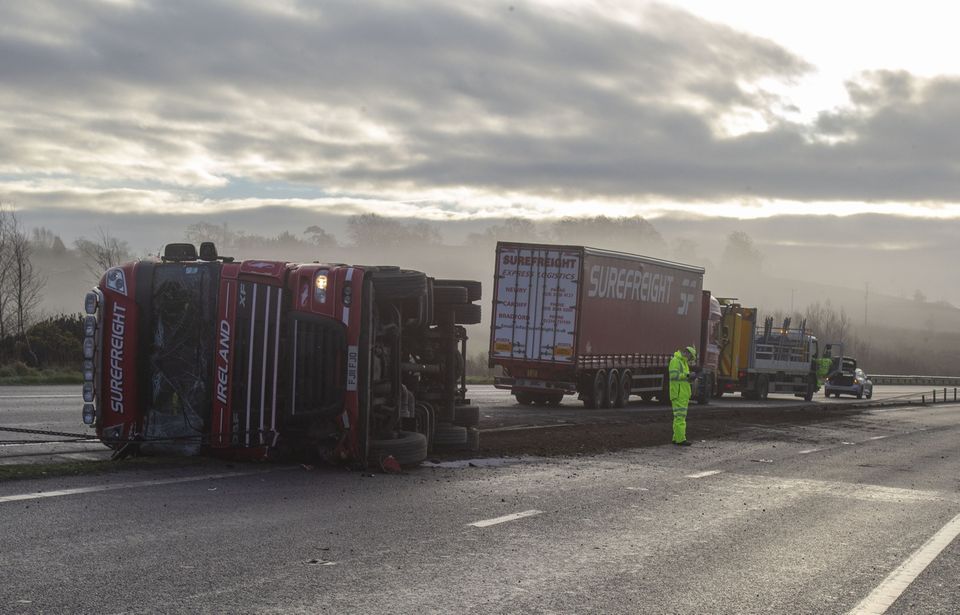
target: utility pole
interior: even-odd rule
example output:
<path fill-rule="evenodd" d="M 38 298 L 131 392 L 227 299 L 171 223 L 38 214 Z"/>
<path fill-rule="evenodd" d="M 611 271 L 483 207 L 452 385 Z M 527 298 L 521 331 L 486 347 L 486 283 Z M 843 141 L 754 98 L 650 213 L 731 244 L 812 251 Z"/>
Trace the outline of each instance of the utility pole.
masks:
<path fill-rule="evenodd" d="M 864 327 L 866 328 L 868 321 L 868 311 L 869 289 L 869 282 L 865 282 L 865 293 L 864 316 Z"/>

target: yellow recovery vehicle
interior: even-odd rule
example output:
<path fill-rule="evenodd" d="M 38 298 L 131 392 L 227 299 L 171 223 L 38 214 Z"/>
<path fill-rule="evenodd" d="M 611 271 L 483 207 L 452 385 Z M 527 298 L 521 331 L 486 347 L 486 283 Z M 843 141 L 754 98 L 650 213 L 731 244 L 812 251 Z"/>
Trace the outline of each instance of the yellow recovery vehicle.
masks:
<path fill-rule="evenodd" d="M 744 307 L 731 298 L 719 298 L 722 315 L 719 339 L 720 353 L 715 394 L 719 397 L 726 393 L 739 392 L 746 399 L 766 399 L 768 393 L 790 393 L 810 401 L 819 387 L 817 379 L 817 360 L 820 355 L 818 339 L 808 332 L 803 321 L 799 328 L 791 328 L 790 318 L 786 318 L 780 327 L 774 326 L 772 318 L 766 318 L 761 326 L 757 324 L 758 312 L 756 308 Z"/>

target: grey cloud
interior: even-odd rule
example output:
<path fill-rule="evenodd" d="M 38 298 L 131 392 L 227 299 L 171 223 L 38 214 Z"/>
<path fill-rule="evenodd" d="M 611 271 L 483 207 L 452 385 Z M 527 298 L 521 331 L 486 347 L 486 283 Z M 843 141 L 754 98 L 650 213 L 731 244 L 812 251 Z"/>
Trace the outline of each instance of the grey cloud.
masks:
<path fill-rule="evenodd" d="M 750 36 L 658 4 L 645 5 L 641 27 L 620 23 L 596 12 L 549 10 L 539 5 L 416 3 L 335 1 L 289 3 L 290 12 L 223 0 L 140 2 L 129 5 L 77 0 L 52 4 L 6 3 L 0 7 L 0 21 L 9 25 L 0 35 L 0 113 L 9 120 L 0 130 L 4 147 L 0 172 L 9 176 L 60 173 L 86 184 L 134 182 L 205 190 L 213 175 L 259 181 L 294 181 L 377 196 L 399 188 L 469 187 L 493 193 L 507 190 L 562 199 L 584 197 L 707 201 L 746 197 L 831 200 L 955 200 L 960 192 L 955 152 L 959 81 L 924 82 L 908 74 L 878 72 L 848 84 L 854 106 L 822 115 L 813 126 L 802 126 L 775 119 L 790 102 L 750 85 L 764 78 L 790 82 L 813 68 L 772 41 Z M 717 119 L 734 109 L 749 109 L 775 122 L 766 132 L 726 138 L 716 131 Z"/>

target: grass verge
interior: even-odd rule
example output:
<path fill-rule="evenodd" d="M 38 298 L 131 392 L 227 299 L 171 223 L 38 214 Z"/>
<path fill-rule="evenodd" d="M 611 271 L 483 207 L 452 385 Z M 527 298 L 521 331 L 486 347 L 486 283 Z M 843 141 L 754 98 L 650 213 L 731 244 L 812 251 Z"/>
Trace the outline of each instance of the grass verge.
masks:
<path fill-rule="evenodd" d="M 191 467 L 208 464 L 217 461 L 208 458 L 196 457 L 169 458 L 164 457 L 142 457 L 120 461 L 109 460 L 42 463 L 32 464 L 12 464 L 0 465 L 0 482 L 6 481 L 73 476 L 100 475 L 148 469 L 153 470 L 167 468 Z"/>

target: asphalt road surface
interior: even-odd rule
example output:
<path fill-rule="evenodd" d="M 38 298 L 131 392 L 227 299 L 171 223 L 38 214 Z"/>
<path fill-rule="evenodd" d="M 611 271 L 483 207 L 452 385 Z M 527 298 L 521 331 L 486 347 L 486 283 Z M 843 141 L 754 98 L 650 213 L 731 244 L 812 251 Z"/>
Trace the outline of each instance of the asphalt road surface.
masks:
<path fill-rule="evenodd" d="M 960 405 L 869 409 L 836 422 L 788 426 L 756 425 L 748 437 L 716 438 L 686 449 L 667 445 L 585 456 L 461 461 L 423 467 L 400 475 L 206 461 L 189 467 L 135 470 L 100 476 L 0 482 L 1 545 L 0 612 L 171 613 L 175 612 L 264 613 L 960 613 L 960 427 Z"/>
<path fill-rule="evenodd" d="M 574 396 L 567 396 L 559 408 L 523 407 L 518 405 L 508 391 L 499 390 L 490 385 L 474 385 L 469 387 L 469 395 L 482 411 L 481 430 L 524 429 L 553 425 L 613 422 L 638 414 L 663 411 L 665 407 L 633 399 L 626 409 L 586 410 Z M 85 427 L 80 419 L 82 403 L 78 386 L 57 386 L 35 387 L 0 387 L 0 428 L 11 427 L 16 429 L 92 435 L 93 431 Z M 110 453 L 98 442 L 81 440 L 65 436 L 0 431 L 0 464 L 94 460 L 108 457 Z M 792 396 L 773 394 L 765 401 L 748 401 L 736 396 L 726 396 L 704 407 L 693 405 L 694 412 L 706 412 L 740 408 L 783 410 L 806 405 L 801 399 Z M 931 387 L 900 386 L 875 387 L 873 401 L 906 397 L 917 398 L 924 393 L 930 394 Z M 819 404 L 848 406 L 859 402 L 850 397 L 825 399 L 821 393 L 813 400 Z"/>

